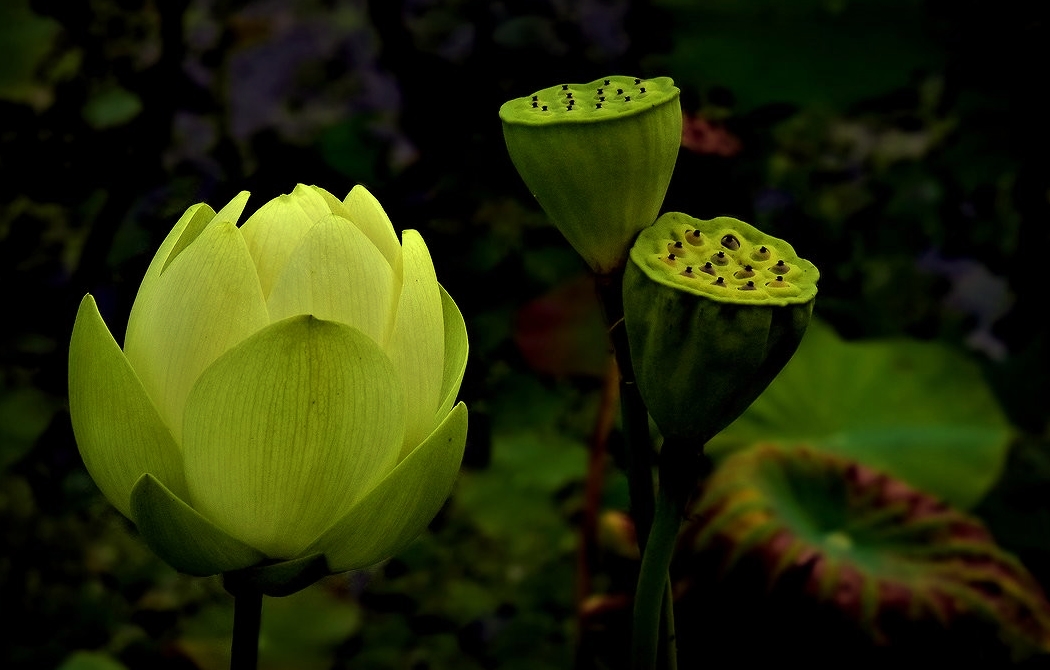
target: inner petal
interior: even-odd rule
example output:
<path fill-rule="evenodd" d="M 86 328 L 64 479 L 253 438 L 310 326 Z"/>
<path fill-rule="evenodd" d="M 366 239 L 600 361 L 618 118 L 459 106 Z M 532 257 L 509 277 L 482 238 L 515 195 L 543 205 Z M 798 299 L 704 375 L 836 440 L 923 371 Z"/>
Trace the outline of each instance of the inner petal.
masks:
<path fill-rule="evenodd" d="M 271 319 L 275 321 L 299 314 L 311 314 L 321 319 L 337 321 L 358 328 L 383 347 L 389 336 L 395 299 L 395 280 L 393 271 L 375 245 L 358 229 L 342 217 L 330 215 L 313 227 L 289 259 L 274 285 L 268 301 Z"/>

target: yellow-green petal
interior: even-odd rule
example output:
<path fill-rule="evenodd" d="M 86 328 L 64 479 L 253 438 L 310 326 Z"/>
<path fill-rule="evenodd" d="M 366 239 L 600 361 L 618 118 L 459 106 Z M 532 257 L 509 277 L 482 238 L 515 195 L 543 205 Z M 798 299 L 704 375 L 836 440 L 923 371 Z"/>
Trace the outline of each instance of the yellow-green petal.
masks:
<path fill-rule="evenodd" d="M 264 296 L 268 297 L 276 280 L 285 264 L 316 222 L 331 212 L 323 197 L 309 189 L 297 186 L 293 193 L 279 196 L 269 201 L 247 219 L 240 229 L 258 271 L 259 280 Z"/>
<path fill-rule="evenodd" d="M 188 208 L 167 236 L 154 256 L 139 287 L 129 318 L 124 341 L 138 336 L 136 331 L 141 322 L 141 304 L 148 302 L 148 296 L 155 287 L 164 269 L 189 243 L 199 235 L 214 217 L 215 213 L 207 204 L 199 203 Z"/>
<path fill-rule="evenodd" d="M 202 374 L 187 403 L 183 452 L 193 507 L 231 535 L 277 559 L 294 558 L 394 467 L 403 435 L 404 408 L 401 383 L 386 356 L 370 338 L 348 325 L 297 315 L 267 327 L 221 357 Z"/>
<path fill-rule="evenodd" d="M 453 406 L 463 380 L 467 363 L 469 349 L 465 321 L 457 305 L 444 288 L 440 287 L 443 311 L 444 337 L 444 365 L 440 395 L 442 399 L 435 416 L 435 422 L 440 422 Z"/>
<path fill-rule="evenodd" d="M 393 226 L 389 218 L 379 202 L 364 186 L 356 185 L 350 192 L 343 201 L 349 212 L 351 221 L 369 237 L 388 261 L 395 272 L 399 272 L 401 267 L 401 249 Z"/>
<path fill-rule="evenodd" d="M 226 590 L 235 597 L 243 593 L 260 593 L 274 597 L 284 597 L 297 592 L 332 574 L 323 554 L 312 554 L 300 558 L 252 566 L 238 571 L 223 573 L 223 584 Z"/>
<path fill-rule="evenodd" d="M 127 357 L 172 433 L 177 443 L 181 443 L 183 409 L 188 394 L 200 373 L 221 354 L 270 322 L 253 264 L 243 239 L 233 223 L 221 222 L 208 228 L 167 267 L 152 290 L 137 299 L 135 307 L 137 319 L 136 328 L 129 330 L 125 348 Z"/>
<path fill-rule="evenodd" d="M 436 425 L 435 416 L 441 400 L 445 348 L 442 299 L 431 257 L 421 236 L 414 229 L 403 232 L 403 264 L 404 272 L 393 332 L 386 350 L 404 385 L 406 397 L 406 423 L 405 440 L 401 452 L 402 457 L 429 435 Z"/>
<path fill-rule="evenodd" d="M 295 187 L 290 195 L 300 206 L 313 221 L 317 221 L 332 213 L 332 209 L 326 200 L 316 187 L 304 185 L 300 183 Z"/>
<path fill-rule="evenodd" d="M 186 493 L 179 449 L 121 350 L 107 328 L 91 294 L 82 300 L 75 322 L 69 350 L 69 406 L 76 442 L 88 471 L 107 499 L 125 516 L 131 517 L 130 496 L 135 483 L 143 473 L 151 473 L 181 495 Z"/>
<path fill-rule="evenodd" d="M 308 548 L 307 552 L 323 552 L 333 573 L 367 567 L 392 556 L 406 547 L 427 527 L 450 494 L 461 464 L 467 431 L 467 407 L 461 402 L 454 407 L 443 423 L 386 478 Z"/>
<path fill-rule="evenodd" d="M 266 559 L 262 553 L 229 535 L 203 517 L 149 473 L 141 476 L 131 494 L 132 518 L 145 541 L 154 552 L 178 571 L 195 576 L 206 576 L 253 566 Z"/>
<path fill-rule="evenodd" d="M 308 187 L 322 197 L 332 213 L 344 218 L 351 219 L 350 211 L 343 202 L 324 188 L 313 185 Z"/>
<path fill-rule="evenodd" d="M 371 241 L 345 218 L 330 214 L 310 230 L 288 261 L 273 287 L 268 300 L 270 319 L 274 321 L 300 314 L 311 314 L 320 319 L 338 321 L 359 329 L 381 346 L 385 346 L 391 330 L 396 299 L 394 274 L 389 265 Z"/>
<path fill-rule="evenodd" d="M 226 222 L 237 224 L 243 212 L 245 206 L 250 195 L 249 191 L 241 191 L 225 205 L 222 209 L 217 212 L 213 218 L 213 222 L 217 223 Z"/>

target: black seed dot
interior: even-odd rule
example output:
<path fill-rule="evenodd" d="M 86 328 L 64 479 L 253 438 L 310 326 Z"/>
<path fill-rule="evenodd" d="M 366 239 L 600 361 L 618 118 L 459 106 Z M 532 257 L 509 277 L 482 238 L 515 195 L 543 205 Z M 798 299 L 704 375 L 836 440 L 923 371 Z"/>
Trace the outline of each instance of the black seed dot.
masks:
<path fill-rule="evenodd" d="M 676 259 L 676 257 L 674 253 L 670 253 L 669 255 L 668 253 L 667 259 L 672 261 Z"/>
<path fill-rule="evenodd" d="M 596 109 L 598 109 L 602 108 L 602 103 L 598 102 L 600 103 L 596 103 Z"/>
<path fill-rule="evenodd" d="M 745 271 L 750 272 L 753 270 L 752 266 L 750 265 L 745 265 L 744 267 Z"/>
<path fill-rule="evenodd" d="M 636 85 L 640 83 L 640 78 L 635 78 L 634 82 Z"/>
<path fill-rule="evenodd" d="M 603 89 L 602 88 L 598 88 L 597 90 L 597 94 L 600 95 L 603 93 Z"/>
<path fill-rule="evenodd" d="M 536 101 L 532 102 L 532 108 L 537 108 L 538 106 L 538 102 L 534 102 Z"/>
<path fill-rule="evenodd" d="M 718 251 L 717 254 L 717 256 L 721 259 L 725 257 L 725 255 L 724 251 Z"/>
<path fill-rule="evenodd" d="M 701 231 L 698 229 L 694 229 L 691 234 L 698 239 L 701 235 Z"/>
<path fill-rule="evenodd" d="M 688 273 L 692 273 L 692 266 L 687 266 L 685 272 Z"/>
<path fill-rule="evenodd" d="M 784 281 L 783 276 L 778 275 L 776 278 L 777 283 L 778 282 L 782 282 Z"/>
<path fill-rule="evenodd" d="M 567 99 L 568 98 L 572 98 L 573 96 L 572 92 L 571 91 L 566 94 Z"/>
<path fill-rule="evenodd" d="M 677 241 L 673 244 L 675 248 L 680 249 L 683 247 L 683 243 L 681 241 Z"/>
<path fill-rule="evenodd" d="M 610 84 L 610 80 L 609 79 L 605 79 L 604 81 L 604 85 L 607 86 L 611 85 Z"/>
<path fill-rule="evenodd" d="M 531 99 L 533 100 L 531 101 L 538 101 L 538 95 L 533 95 Z"/>
<path fill-rule="evenodd" d="M 548 107 L 547 105 L 543 105 L 541 109 L 543 110 L 541 111 L 548 111 Z"/>
<path fill-rule="evenodd" d="M 644 93 L 646 92 L 646 88 L 644 87 L 640 87 L 639 92 L 640 93 Z"/>
<path fill-rule="evenodd" d="M 624 100 L 626 101 L 630 101 L 631 100 L 631 96 L 625 96 Z"/>
<path fill-rule="evenodd" d="M 600 96 L 599 100 L 603 102 L 605 101 L 605 96 Z"/>
<path fill-rule="evenodd" d="M 712 264 L 710 262 L 706 262 L 702 268 L 701 271 L 713 276 L 717 274 L 716 273 L 713 268 Z"/>
<path fill-rule="evenodd" d="M 740 242 L 735 236 L 731 234 L 726 234 L 721 240 L 722 246 L 734 251 L 740 249 Z"/>
<path fill-rule="evenodd" d="M 623 93 L 623 89 L 617 89 L 617 95 L 622 95 Z"/>
<path fill-rule="evenodd" d="M 566 107 L 567 111 L 571 111 L 573 108 L 573 106 L 571 105 L 569 105 Z"/>
<path fill-rule="evenodd" d="M 724 285 L 724 279 L 721 277 L 717 277 L 713 284 L 718 285 Z"/>
<path fill-rule="evenodd" d="M 567 84 L 563 84 L 562 86 L 562 90 L 568 90 L 568 86 Z"/>

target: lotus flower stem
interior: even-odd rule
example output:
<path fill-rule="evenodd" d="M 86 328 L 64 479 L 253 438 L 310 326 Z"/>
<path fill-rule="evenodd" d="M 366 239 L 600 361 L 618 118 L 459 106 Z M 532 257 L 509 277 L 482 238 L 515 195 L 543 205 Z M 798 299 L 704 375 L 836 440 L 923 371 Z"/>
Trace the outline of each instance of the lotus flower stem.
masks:
<path fill-rule="evenodd" d="M 230 670 L 256 670 L 257 666 L 262 603 L 263 594 L 260 590 L 249 587 L 237 590 L 234 594 L 234 621 L 231 650 Z"/>

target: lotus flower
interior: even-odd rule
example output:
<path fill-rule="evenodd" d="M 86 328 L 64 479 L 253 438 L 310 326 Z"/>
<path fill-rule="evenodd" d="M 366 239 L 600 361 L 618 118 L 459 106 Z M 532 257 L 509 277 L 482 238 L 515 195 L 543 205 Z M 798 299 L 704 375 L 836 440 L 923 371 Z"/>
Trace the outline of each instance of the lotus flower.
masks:
<path fill-rule="evenodd" d="M 217 213 L 204 203 L 190 207 L 167 236 L 146 272 L 130 315 L 123 351 L 111 335 L 90 294 L 82 300 L 72 336 L 69 363 L 70 410 L 75 436 L 86 467 L 106 498 L 134 523 L 152 550 L 175 568 L 193 576 L 259 570 L 265 590 L 291 592 L 297 579 L 365 567 L 394 555 L 427 527 L 449 494 L 461 463 L 467 427 L 466 406 L 455 402 L 467 361 L 465 323 L 455 303 L 438 283 L 428 250 L 417 231 L 403 231 L 401 244 L 383 208 L 365 188 L 357 185 L 342 202 L 321 188 L 298 185 L 291 194 L 273 199 L 237 227 L 249 193 L 242 192 Z"/>

